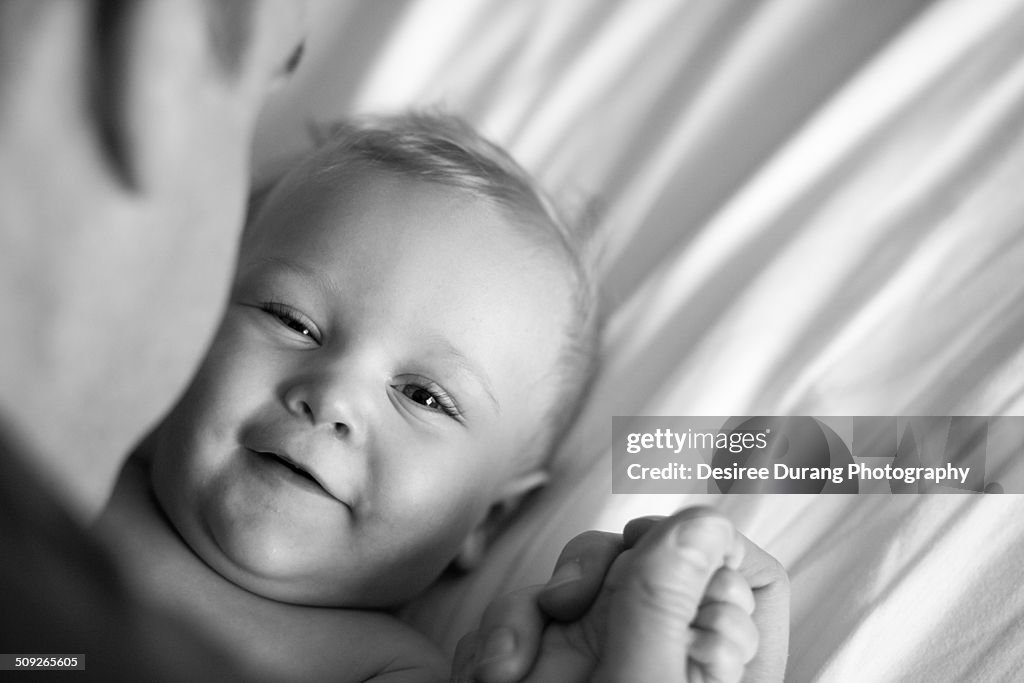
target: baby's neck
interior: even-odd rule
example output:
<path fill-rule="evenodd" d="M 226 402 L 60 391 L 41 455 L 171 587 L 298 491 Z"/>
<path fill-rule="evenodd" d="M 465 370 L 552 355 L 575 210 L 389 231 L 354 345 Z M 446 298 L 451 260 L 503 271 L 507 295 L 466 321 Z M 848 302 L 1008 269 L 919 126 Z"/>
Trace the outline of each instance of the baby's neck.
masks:
<path fill-rule="evenodd" d="M 411 638 L 393 617 L 377 612 L 302 606 L 282 603 L 247 591 L 221 576 L 195 555 L 161 510 L 151 488 L 147 461 L 137 452 L 123 466 L 112 495 L 96 523 L 96 531 L 112 547 L 128 582 L 140 600 L 179 617 L 230 652 L 260 678 L 278 671 L 282 679 L 296 676 L 296 662 L 305 662 L 313 679 L 318 671 L 365 672 L 354 679 L 362 680 L 378 669 L 385 654 L 370 647 L 386 633 L 383 643 L 394 637 Z"/>
<path fill-rule="evenodd" d="M 184 612 L 186 617 L 206 611 L 213 602 L 217 612 L 222 613 L 226 605 L 248 605 L 272 601 L 244 590 L 215 572 L 196 555 L 177 532 L 161 508 L 150 486 L 149 464 L 143 453 L 137 452 L 126 461 L 119 474 L 114 491 L 96 522 L 96 531 L 112 548 L 120 560 L 129 582 L 137 590 L 144 601 L 157 603 L 160 607 L 176 612 Z"/>

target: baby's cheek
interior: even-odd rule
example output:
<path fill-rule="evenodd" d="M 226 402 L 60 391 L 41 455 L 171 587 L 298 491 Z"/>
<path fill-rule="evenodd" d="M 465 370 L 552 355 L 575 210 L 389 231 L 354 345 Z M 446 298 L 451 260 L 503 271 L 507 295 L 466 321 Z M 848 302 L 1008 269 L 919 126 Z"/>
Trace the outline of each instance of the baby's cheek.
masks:
<path fill-rule="evenodd" d="M 391 525 L 378 535 L 380 542 L 372 557 L 357 569 L 373 584 L 369 590 L 379 595 L 383 603 L 394 604 L 411 599 L 431 585 L 452 563 L 472 528 L 469 511 L 464 505 L 452 505 L 452 498 L 447 495 L 443 501 L 439 501 L 430 509 L 412 512 L 399 525 Z"/>
<path fill-rule="evenodd" d="M 273 365 L 270 360 L 244 331 L 235 330 L 233 326 L 223 325 L 198 371 L 189 394 L 190 399 L 197 402 L 205 411 L 219 415 L 240 414 L 252 399 L 270 394 L 276 382 L 272 374 Z"/>

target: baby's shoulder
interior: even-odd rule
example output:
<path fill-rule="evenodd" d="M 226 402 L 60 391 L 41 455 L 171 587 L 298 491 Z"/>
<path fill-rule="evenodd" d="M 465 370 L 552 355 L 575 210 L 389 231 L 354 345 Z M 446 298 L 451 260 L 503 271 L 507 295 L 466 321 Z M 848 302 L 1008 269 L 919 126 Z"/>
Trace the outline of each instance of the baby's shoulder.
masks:
<path fill-rule="evenodd" d="M 373 681 L 379 683 L 416 683 L 448 680 L 449 666 L 436 646 L 422 635 L 392 616 L 383 613 L 349 609 L 308 608 L 290 615 L 281 631 L 281 638 L 273 646 L 279 655 L 280 672 L 290 680 L 320 680 Z"/>

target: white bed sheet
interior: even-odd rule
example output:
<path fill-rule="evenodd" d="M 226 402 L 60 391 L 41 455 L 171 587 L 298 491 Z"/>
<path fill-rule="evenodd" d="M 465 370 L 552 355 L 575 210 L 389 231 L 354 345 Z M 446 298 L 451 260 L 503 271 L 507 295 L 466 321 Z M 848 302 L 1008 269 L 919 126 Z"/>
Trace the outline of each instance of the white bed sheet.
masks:
<path fill-rule="evenodd" d="M 1019 0 L 742 1 L 480 0 L 381 3 L 335 2 L 323 5 L 304 74 L 266 116 L 255 154 L 264 171 L 306 144 L 305 125 L 357 112 L 440 104 L 469 118 L 537 173 L 557 193 L 599 211 L 600 274 L 609 316 L 602 374 L 578 426 L 558 456 L 555 484 L 495 548 L 484 569 L 455 586 L 441 586 L 416 609 L 417 620 L 449 649 L 496 593 L 544 578 L 565 541 L 587 527 L 618 529 L 630 516 L 669 511 L 693 499 L 676 496 L 612 496 L 608 453 L 612 415 L 989 415 L 1024 414 L 1024 191 L 1024 4 Z M 1024 563 L 1024 499 L 1015 495 L 702 497 L 726 510 L 743 530 L 787 565 L 794 585 L 789 678 L 794 681 L 908 681 L 1017 680 L 1024 665 L 1024 598 L 1016 585 Z"/>

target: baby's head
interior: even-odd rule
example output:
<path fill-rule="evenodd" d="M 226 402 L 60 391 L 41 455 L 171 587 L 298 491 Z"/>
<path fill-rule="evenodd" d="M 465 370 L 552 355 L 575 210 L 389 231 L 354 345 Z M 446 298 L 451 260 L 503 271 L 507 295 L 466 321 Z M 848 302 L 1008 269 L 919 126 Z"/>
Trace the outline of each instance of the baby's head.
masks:
<path fill-rule="evenodd" d="M 157 431 L 152 484 L 162 507 L 193 550 L 222 575 L 256 593 L 288 602 L 355 607 L 399 605 L 428 586 L 452 561 L 470 566 L 507 514 L 546 479 L 546 458 L 573 416 L 593 372 L 596 333 L 593 295 L 573 237 L 526 175 L 508 156 L 453 119 L 413 114 L 346 125 L 275 185 L 246 228 L 229 306 L 211 348 L 189 390 Z"/>

